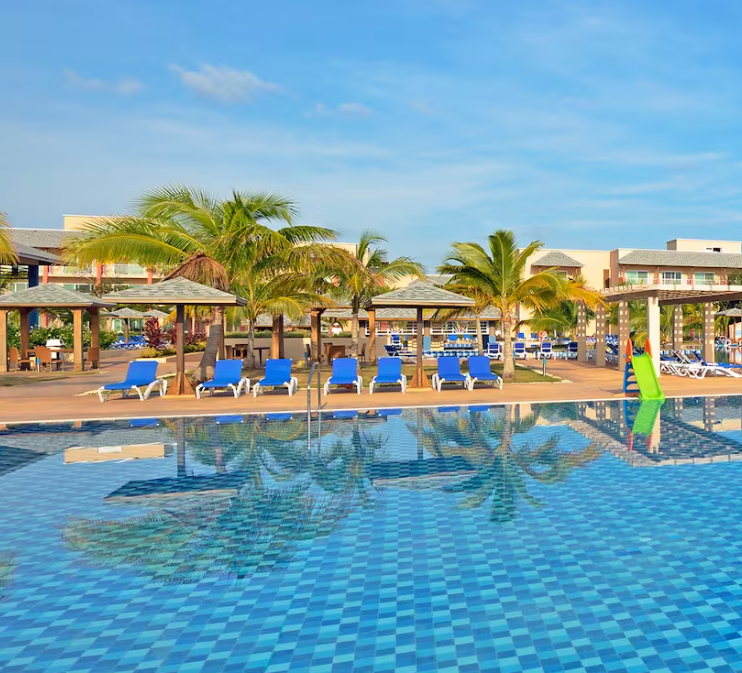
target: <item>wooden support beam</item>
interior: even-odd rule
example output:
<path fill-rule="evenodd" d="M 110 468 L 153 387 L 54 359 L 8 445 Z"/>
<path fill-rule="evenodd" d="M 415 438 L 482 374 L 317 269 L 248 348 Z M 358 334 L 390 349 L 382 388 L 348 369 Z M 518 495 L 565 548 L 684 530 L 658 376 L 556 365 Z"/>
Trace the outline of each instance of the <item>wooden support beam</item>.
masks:
<path fill-rule="evenodd" d="M 0 373 L 6 373 L 8 370 L 8 352 L 7 329 L 7 320 L 8 310 L 0 310 Z"/>
<path fill-rule="evenodd" d="M 83 371 L 83 309 L 73 309 L 73 371 L 78 372 Z"/>
<path fill-rule="evenodd" d="M 369 363 L 375 363 L 377 359 L 376 356 L 376 329 L 375 308 L 368 308 L 367 310 L 369 323 L 368 324 L 369 333 L 368 346 L 368 351 L 367 355 Z"/>
<path fill-rule="evenodd" d="M 423 332 L 424 328 L 423 319 L 423 308 L 417 308 L 416 343 L 416 371 L 409 387 L 414 388 L 422 388 L 430 386 L 430 382 L 423 369 Z"/>
<path fill-rule="evenodd" d="M 168 394 L 173 396 L 191 394 L 194 392 L 192 387 L 186 376 L 185 367 L 184 337 L 185 323 L 185 310 L 182 304 L 176 305 L 176 374 L 175 379 L 172 385 L 168 387 Z"/>
<path fill-rule="evenodd" d="M 28 357 L 28 351 L 30 344 L 30 311 L 26 308 L 19 309 L 20 321 L 20 356 L 22 360 Z"/>

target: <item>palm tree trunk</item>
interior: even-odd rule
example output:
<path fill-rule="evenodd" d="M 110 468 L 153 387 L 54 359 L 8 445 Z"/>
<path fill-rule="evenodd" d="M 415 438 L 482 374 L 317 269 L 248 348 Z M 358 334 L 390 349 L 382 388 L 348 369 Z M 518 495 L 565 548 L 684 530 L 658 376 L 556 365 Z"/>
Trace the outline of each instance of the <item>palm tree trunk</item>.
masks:
<path fill-rule="evenodd" d="M 503 316 L 501 322 L 503 341 L 503 380 L 514 380 L 514 366 L 512 342 L 512 318 Z"/>
<path fill-rule="evenodd" d="M 249 343 L 248 352 L 248 367 L 252 369 L 256 368 L 255 355 L 255 342 L 254 323 L 251 319 L 248 322 L 248 345 Z"/>
<path fill-rule="evenodd" d="M 351 346 L 350 348 L 352 356 L 357 357 L 359 350 L 359 333 L 360 329 L 359 322 L 359 316 L 357 312 L 353 312 L 352 315 L 351 340 Z"/>
<path fill-rule="evenodd" d="M 199 377 L 201 381 L 207 380 L 213 377 L 215 366 L 223 335 L 223 319 L 224 307 L 214 306 L 213 321 L 210 327 L 203 356 L 199 368 Z"/>
<path fill-rule="evenodd" d="M 482 328 L 481 319 L 479 313 L 476 316 L 476 328 L 477 350 L 477 354 L 480 355 L 482 354 Z"/>

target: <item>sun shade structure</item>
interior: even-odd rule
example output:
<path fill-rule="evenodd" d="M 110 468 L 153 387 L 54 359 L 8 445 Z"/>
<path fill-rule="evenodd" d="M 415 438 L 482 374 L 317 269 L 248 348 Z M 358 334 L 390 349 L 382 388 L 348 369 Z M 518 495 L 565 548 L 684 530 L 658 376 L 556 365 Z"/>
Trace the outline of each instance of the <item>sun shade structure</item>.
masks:
<path fill-rule="evenodd" d="M 584 266 L 581 262 L 560 251 L 549 251 L 542 257 L 531 263 L 532 266 L 541 267 L 557 267 L 580 268 Z"/>
<path fill-rule="evenodd" d="M 422 387 L 430 385 L 423 371 L 423 313 L 424 309 L 473 308 L 475 304 L 474 300 L 444 289 L 428 281 L 414 281 L 407 286 L 372 298 L 367 310 L 374 313 L 377 308 L 416 308 L 417 335 L 416 372 L 409 387 Z"/>
<path fill-rule="evenodd" d="M 162 320 L 163 319 L 168 318 L 169 314 L 159 310 L 155 309 L 151 309 L 141 314 L 146 318 L 154 318 L 158 320 Z"/>
<path fill-rule="evenodd" d="M 101 308 L 111 306 L 111 304 L 97 297 L 67 289 L 58 285 L 47 284 L 32 287 L 13 293 L 0 296 L 0 372 L 7 372 L 8 347 L 7 342 L 7 315 L 10 310 L 18 310 L 20 314 L 20 354 L 24 359 L 29 348 L 30 334 L 30 314 L 32 310 L 40 308 L 58 309 L 63 308 L 70 309 L 73 314 L 73 354 L 74 371 L 83 371 L 83 311 L 87 310 L 91 317 L 91 348 L 99 348 L 99 312 Z"/>
<path fill-rule="evenodd" d="M 128 307 L 124 307 L 110 312 L 102 317 L 113 319 L 113 318 L 124 319 L 124 338 L 127 343 L 129 341 L 130 331 L 130 319 L 143 319 L 144 315 L 142 312 Z"/>
<path fill-rule="evenodd" d="M 245 300 L 232 294 L 179 277 L 153 284 L 140 286 L 108 294 L 104 298 L 112 303 L 123 304 L 147 304 L 174 305 L 176 309 L 176 377 L 174 385 L 168 387 L 168 394 L 179 395 L 193 393 L 193 389 L 185 374 L 184 331 L 185 305 L 217 306 L 242 306 L 246 304 Z"/>

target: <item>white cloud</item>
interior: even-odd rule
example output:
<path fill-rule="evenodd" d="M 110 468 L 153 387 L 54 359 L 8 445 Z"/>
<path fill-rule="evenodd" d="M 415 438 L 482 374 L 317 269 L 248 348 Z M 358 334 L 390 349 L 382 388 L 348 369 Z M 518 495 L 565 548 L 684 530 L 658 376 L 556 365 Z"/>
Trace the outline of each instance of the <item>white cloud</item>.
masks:
<path fill-rule="evenodd" d="M 104 80 L 95 78 L 84 78 L 75 71 L 68 68 L 64 71 L 68 86 L 72 88 L 91 91 L 100 91 L 111 92 L 122 95 L 129 95 L 138 92 L 142 87 L 141 83 L 135 79 L 123 79 L 116 82 L 108 82 Z"/>
<path fill-rule="evenodd" d="M 333 115 L 349 117 L 368 117 L 373 115 L 374 111 L 369 107 L 361 103 L 355 102 L 340 103 L 336 108 L 331 108 L 322 103 L 317 103 L 314 109 L 314 114 L 318 116 L 331 116 Z"/>
<path fill-rule="evenodd" d="M 178 74 L 183 85 L 194 93 L 224 103 L 239 103 L 248 101 L 258 94 L 263 93 L 279 93 L 284 90 L 279 85 L 261 80 L 251 72 L 244 70 L 239 70 L 225 66 L 216 66 L 205 64 L 197 71 L 190 71 L 176 65 L 171 66 L 171 70 Z"/>

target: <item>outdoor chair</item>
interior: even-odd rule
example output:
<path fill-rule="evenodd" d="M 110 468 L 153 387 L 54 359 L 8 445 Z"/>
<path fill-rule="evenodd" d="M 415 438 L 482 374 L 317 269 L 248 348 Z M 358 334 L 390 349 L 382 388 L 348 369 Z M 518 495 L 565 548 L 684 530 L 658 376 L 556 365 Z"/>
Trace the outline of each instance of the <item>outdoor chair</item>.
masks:
<path fill-rule="evenodd" d="M 398 346 L 391 344 L 393 345 L 384 344 L 384 348 L 388 356 L 393 357 L 399 357 L 400 352 L 400 348 Z"/>
<path fill-rule="evenodd" d="M 55 366 L 58 370 L 62 368 L 63 362 L 61 359 L 54 359 L 51 349 L 45 346 L 36 346 L 34 349 L 40 370 L 48 369 L 50 373 Z"/>
<path fill-rule="evenodd" d="M 474 384 L 478 382 L 488 383 L 492 383 L 494 387 L 502 389 L 502 379 L 491 371 L 490 366 L 490 360 L 485 356 L 473 356 L 468 358 L 469 376 L 468 386 L 470 391 L 474 391 Z"/>
<path fill-rule="evenodd" d="M 518 340 L 514 345 L 514 349 L 513 354 L 516 359 L 527 359 L 526 343 Z"/>
<path fill-rule="evenodd" d="M 31 370 L 31 358 L 27 357 L 21 358 L 18 348 L 14 347 L 10 347 L 8 350 L 9 369 L 22 370 L 22 365 L 26 365 L 26 369 Z"/>
<path fill-rule="evenodd" d="M 539 350 L 539 358 L 552 358 L 553 354 L 552 343 L 548 341 L 545 341 L 541 343 Z"/>
<path fill-rule="evenodd" d="M 332 375 L 326 382 L 324 386 L 324 394 L 328 396 L 331 386 L 343 386 L 354 385 L 359 395 L 361 394 L 362 386 L 362 378 L 357 372 L 357 359 L 353 358 L 337 358 L 332 361 Z"/>
<path fill-rule="evenodd" d="M 211 396 L 215 389 L 227 389 L 231 390 L 235 398 L 239 397 L 244 386 L 246 395 L 250 391 L 250 380 L 242 375 L 242 371 L 243 363 L 241 359 L 231 359 L 227 360 L 218 360 L 215 366 L 213 379 L 196 385 L 195 392 L 197 399 L 201 399 L 204 390 L 208 390 Z"/>
<path fill-rule="evenodd" d="M 485 354 L 489 358 L 498 360 L 502 358 L 502 348 L 500 343 L 496 342 L 489 342 L 487 346 L 487 350 Z"/>
<path fill-rule="evenodd" d="M 91 369 L 100 369 L 100 347 L 89 347 L 86 354 L 86 358 L 84 362 L 84 367 L 89 364 Z"/>
<path fill-rule="evenodd" d="M 113 391 L 122 391 L 122 398 L 127 398 L 130 391 L 135 389 L 141 401 L 147 400 L 153 389 L 159 387 L 160 396 L 165 396 L 167 389 L 167 383 L 164 379 L 156 377 L 158 363 L 150 361 L 135 361 L 129 363 L 126 379 L 121 382 L 108 384 L 101 387 L 96 391 L 101 402 L 105 402 Z"/>
<path fill-rule="evenodd" d="M 268 359 L 266 362 L 265 376 L 256 383 L 253 387 L 253 394 L 256 398 L 260 392 L 264 392 L 264 388 L 269 387 L 275 388 L 280 387 L 286 387 L 289 397 L 298 391 L 298 379 L 291 376 L 292 363 L 291 359 L 282 358 L 280 359 Z"/>
<path fill-rule="evenodd" d="M 400 358 L 390 357 L 383 357 L 378 359 L 378 374 L 370 381 L 369 391 L 372 395 L 376 386 L 381 385 L 400 385 L 402 394 L 406 391 L 407 381 L 406 377 L 402 372 L 402 362 Z"/>
<path fill-rule="evenodd" d="M 438 372 L 432 376 L 431 381 L 433 388 L 440 392 L 444 383 L 460 383 L 465 389 L 468 385 L 468 376 L 461 373 L 460 368 L 460 362 L 458 357 L 450 356 L 437 358 Z"/>
<path fill-rule="evenodd" d="M 575 341 L 570 341 L 567 348 L 567 359 L 577 359 L 578 355 L 578 343 Z"/>

